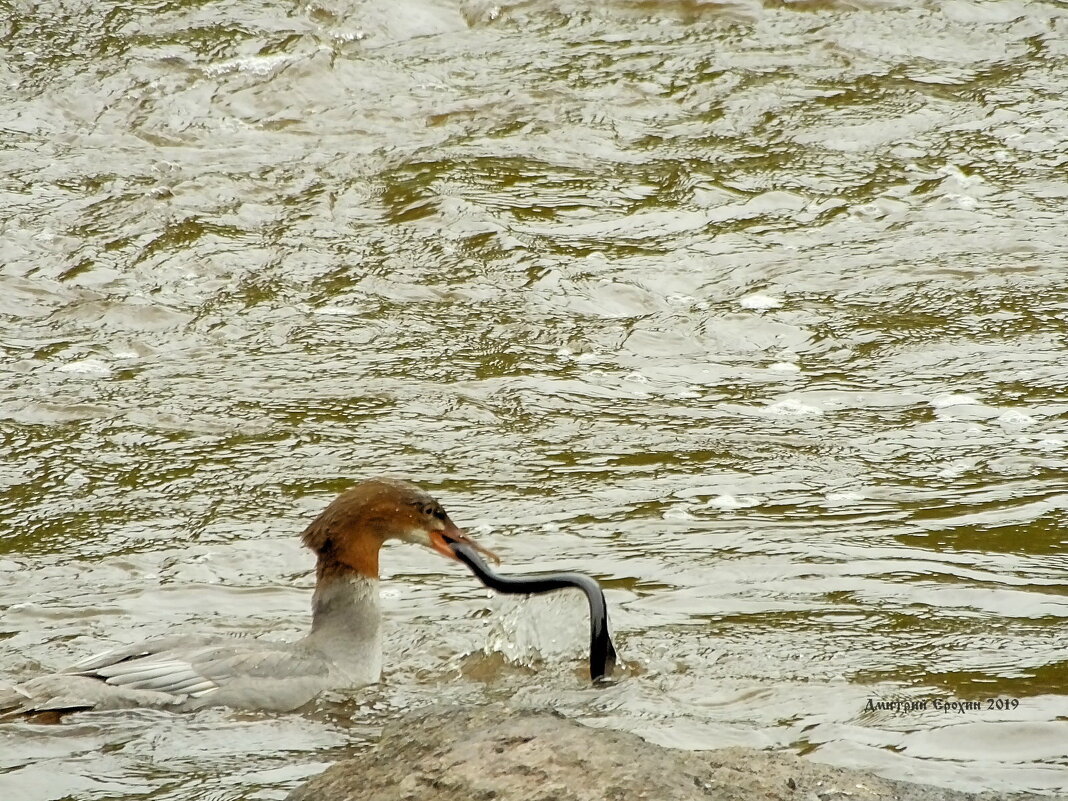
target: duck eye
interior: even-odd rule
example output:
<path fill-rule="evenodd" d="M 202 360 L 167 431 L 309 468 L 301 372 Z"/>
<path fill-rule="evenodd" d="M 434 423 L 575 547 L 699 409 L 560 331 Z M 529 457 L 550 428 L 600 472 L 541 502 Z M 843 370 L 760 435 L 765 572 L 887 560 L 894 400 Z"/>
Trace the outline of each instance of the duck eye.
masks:
<path fill-rule="evenodd" d="M 441 521 L 445 520 L 447 516 L 444 510 L 440 505 L 434 504 L 425 504 L 425 505 L 418 507 L 421 514 L 426 516 L 435 518 Z"/>

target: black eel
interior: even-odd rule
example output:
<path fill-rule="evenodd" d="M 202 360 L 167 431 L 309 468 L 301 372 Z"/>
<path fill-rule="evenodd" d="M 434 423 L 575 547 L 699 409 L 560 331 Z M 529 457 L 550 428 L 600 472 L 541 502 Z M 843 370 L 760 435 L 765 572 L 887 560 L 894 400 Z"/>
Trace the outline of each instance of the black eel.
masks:
<path fill-rule="evenodd" d="M 463 562 L 487 588 L 505 594 L 537 594 L 572 587 L 582 590 L 588 599 L 590 611 L 590 640 L 589 667 L 591 680 L 595 682 L 603 681 L 610 677 L 616 664 L 616 652 L 608 630 L 608 612 L 604 595 L 597 581 L 587 575 L 575 573 L 554 573 L 531 577 L 507 577 L 493 572 L 470 546 L 446 537 L 448 544 L 459 560 Z"/>

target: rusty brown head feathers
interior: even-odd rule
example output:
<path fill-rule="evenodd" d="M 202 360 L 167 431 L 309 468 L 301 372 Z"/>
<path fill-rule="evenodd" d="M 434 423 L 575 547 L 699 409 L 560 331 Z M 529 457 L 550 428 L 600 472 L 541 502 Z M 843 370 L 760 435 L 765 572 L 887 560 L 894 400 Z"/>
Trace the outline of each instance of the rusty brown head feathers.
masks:
<path fill-rule="evenodd" d="M 355 572 L 370 578 L 377 578 L 379 574 L 379 552 L 386 539 L 397 539 L 426 546 L 449 558 L 456 559 L 448 545 L 449 540 L 465 542 L 498 562 L 496 555 L 469 539 L 451 520 L 438 501 L 415 485 L 403 480 L 390 478 L 374 478 L 357 484 L 334 499 L 302 533 L 303 543 L 317 554 L 317 573 L 319 578 Z"/>

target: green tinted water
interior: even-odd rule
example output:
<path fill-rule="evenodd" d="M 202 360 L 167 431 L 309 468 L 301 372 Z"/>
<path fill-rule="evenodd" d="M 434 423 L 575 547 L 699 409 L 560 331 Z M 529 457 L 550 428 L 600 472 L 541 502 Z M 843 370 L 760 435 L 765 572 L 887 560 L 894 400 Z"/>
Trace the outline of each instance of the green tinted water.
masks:
<path fill-rule="evenodd" d="M 582 624 L 566 601 L 492 602 L 461 567 L 399 545 L 384 556 L 388 679 L 382 686 L 301 715 L 97 713 L 55 727 L 0 726 L 3 798 L 271 798 L 374 736 L 383 721 L 410 704 L 514 697 L 686 749 L 740 744 L 789 747 L 821 760 L 964 789 L 1051 790 L 1068 787 L 1066 314 L 1068 18 L 1061 4 L 1036 2 L 866 3 L 431 3 L 70 2 L 0 3 L 0 637 L 2 676 L 22 679 L 113 644 L 189 627 L 294 637 L 306 623 L 311 562 L 295 540 L 305 521 L 351 481 L 385 471 L 419 480 L 515 570 L 585 569 L 607 584 L 625 673 L 616 687 L 591 692 L 581 679 Z M 902 714 L 867 703 L 929 699 L 929 708 Z M 981 700 L 980 711 L 945 713 L 933 701 Z M 1019 700 L 1014 709 L 987 708 L 986 698 Z"/>

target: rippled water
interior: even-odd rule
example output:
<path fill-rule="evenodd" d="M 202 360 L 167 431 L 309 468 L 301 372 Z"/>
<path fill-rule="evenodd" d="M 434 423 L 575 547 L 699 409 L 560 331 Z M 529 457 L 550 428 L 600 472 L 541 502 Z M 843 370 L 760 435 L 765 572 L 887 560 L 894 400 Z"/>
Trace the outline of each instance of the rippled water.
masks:
<path fill-rule="evenodd" d="M 1054 2 L 555 2 L 153 2 L 0 0 L 0 673 L 22 679 L 113 644 L 188 627 L 294 637 L 306 623 L 311 560 L 295 540 L 305 521 L 353 480 L 386 471 L 416 478 L 520 572 L 582 568 L 605 582 L 625 671 L 616 686 L 594 691 L 583 680 L 581 602 L 492 600 L 460 566 L 400 545 L 385 554 L 388 676 L 384 684 L 301 715 L 112 713 L 74 715 L 64 726 L 0 725 L 0 797 L 33 801 L 64 798 L 269 799 L 374 738 L 383 722 L 411 704 L 515 697 L 674 746 L 702 749 L 734 744 L 792 748 L 814 759 L 962 789 L 1068 789 L 1068 321 L 1068 9 Z M 929 708 L 903 714 L 867 701 L 927 700 Z M 980 711 L 940 712 L 934 701 L 981 701 Z M 989 709 L 985 699 L 1019 700 L 1015 709 Z"/>

